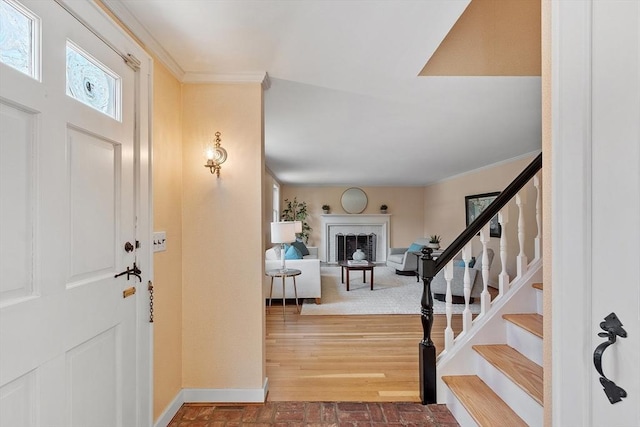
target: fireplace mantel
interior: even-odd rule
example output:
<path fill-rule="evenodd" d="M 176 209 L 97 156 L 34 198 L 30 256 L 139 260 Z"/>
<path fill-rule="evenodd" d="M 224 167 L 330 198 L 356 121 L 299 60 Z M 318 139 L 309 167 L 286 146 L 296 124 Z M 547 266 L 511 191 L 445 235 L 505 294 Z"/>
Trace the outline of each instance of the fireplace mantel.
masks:
<path fill-rule="evenodd" d="M 390 214 L 323 214 L 321 217 L 321 223 L 322 227 L 321 231 L 320 256 L 321 261 L 332 263 L 336 262 L 335 256 L 332 252 L 331 249 L 336 233 L 341 233 L 345 234 L 350 233 L 356 234 L 373 232 L 377 235 L 376 263 L 385 263 L 386 259 L 389 239 Z"/>

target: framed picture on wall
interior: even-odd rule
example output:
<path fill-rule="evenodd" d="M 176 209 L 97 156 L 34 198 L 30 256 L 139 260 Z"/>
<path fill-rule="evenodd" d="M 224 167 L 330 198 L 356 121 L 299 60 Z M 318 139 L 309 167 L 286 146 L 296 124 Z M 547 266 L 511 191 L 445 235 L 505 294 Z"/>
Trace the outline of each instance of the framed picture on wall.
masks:
<path fill-rule="evenodd" d="M 488 193 L 473 195 L 465 196 L 466 226 L 472 223 L 501 192 L 493 192 L 492 193 Z M 490 237 L 501 237 L 501 227 L 498 221 L 498 214 L 490 220 Z"/>

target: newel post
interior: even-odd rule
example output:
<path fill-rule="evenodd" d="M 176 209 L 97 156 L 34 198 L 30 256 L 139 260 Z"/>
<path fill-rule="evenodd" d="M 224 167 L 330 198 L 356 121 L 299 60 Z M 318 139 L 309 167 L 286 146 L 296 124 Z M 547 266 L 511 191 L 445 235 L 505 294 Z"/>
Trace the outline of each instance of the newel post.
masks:
<path fill-rule="evenodd" d="M 435 346 L 431 338 L 431 332 L 434 320 L 433 309 L 433 297 L 431 291 L 431 282 L 434 276 L 435 266 L 435 260 L 431 257 L 432 249 L 423 247 L 421 256 L 422 268 L 423 292 L 421 302 L 421 319 L 423 330 L 423 338 L 419 345 L 420 390 L 421 400 L 422 404 L 428 404 L 437 403 L 436 396 L 436 351 Z"/>

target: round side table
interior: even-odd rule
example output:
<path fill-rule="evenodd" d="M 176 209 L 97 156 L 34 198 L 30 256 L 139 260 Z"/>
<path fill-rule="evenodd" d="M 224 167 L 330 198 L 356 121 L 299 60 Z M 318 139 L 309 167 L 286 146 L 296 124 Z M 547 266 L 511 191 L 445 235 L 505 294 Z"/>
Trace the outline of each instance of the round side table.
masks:
<path fill-rule="evenodd" d="M 283 318 L 285 315 L 285 279 L 290 276 L 293 280 L 294 292 L 297 312 L 300 313 L 298 302 L 296 282 L 296 276 L 301 275 L 301 270 L 295 269 L 273 269 L 265 271 L 265 274 L 271 278 L 270 290 L 269 303 L 269 307 L 268 312 L 270 312 L 272 298 L 273 288 L 273 282 L 275 277 L 282 277 L 282 294 L 283 314 Z"/>

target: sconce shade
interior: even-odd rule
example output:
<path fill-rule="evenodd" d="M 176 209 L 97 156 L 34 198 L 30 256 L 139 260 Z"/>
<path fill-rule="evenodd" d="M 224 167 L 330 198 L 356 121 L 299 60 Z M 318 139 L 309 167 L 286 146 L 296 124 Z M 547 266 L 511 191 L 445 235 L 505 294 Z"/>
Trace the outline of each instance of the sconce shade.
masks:
<path fill-rule="evenodd" d="M 295 222 L 271 222 L 271 243 L 289 243 L 294 242 L 296 238 L 295 233 Z"/>
<path fill-rule="evenodd" d="M 215 144 L 208 144 L 205 149 L 205 155 L 207 163 L 204 166 L 209 168 L 211 173 L 213 174 L 215 173 L 219 178 L 220 174 L 221 164 L 225 162 L 227 158 L 227 153 L 225 149 L 220 145 L 221 141 L 221 135 L 220 131 L 215 133 L 216 138 L 215 140 Z"/>

